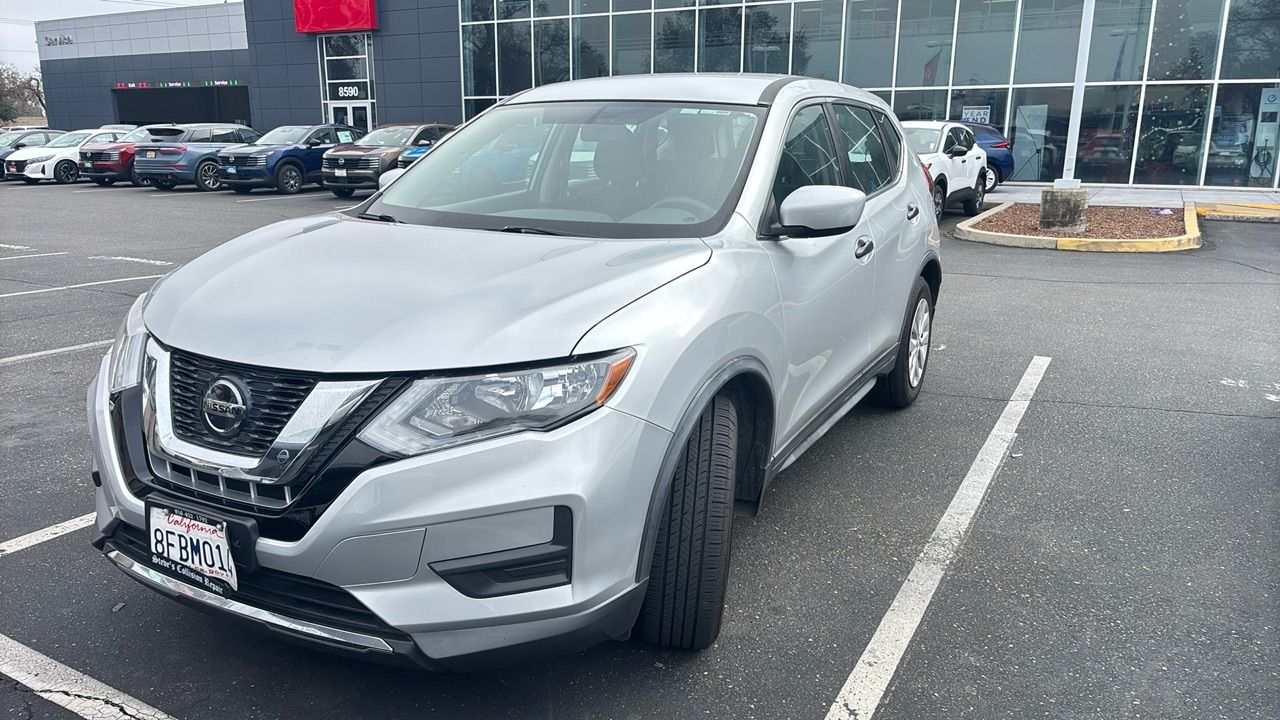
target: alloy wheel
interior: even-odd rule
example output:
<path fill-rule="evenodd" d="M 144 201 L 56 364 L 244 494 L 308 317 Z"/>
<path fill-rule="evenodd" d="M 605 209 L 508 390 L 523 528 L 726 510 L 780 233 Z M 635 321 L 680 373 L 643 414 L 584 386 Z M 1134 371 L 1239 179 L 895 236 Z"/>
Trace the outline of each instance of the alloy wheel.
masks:
<path fill-rule="evenodd" d="M 220 180 L 218 167 L 215 163 L 209 162 L 199 167 L 200 188 L 203 190 L 216 190 L 220 188 L 222 184 Z"/>
<path fill-rule="evenodd" d="M 296 168 L 288 165 L 281 173 L 280 183 L 281 185 L 280 189 L 287 193 L 293 193 L 298 191 L 301 186 L 301 179 L 300 174 Z"/>
<path fill-rule="evenodd" d="M 992 168 L 988 168 L 985 177 L 984 187 L 987 192 L 995 189 L 998 180 L 996 172 Z"/>
<path fill-rule="evenodd" d="M 69 162 L 63 161 L 56 166 L 55 171 L 55 178 L 58 183 L 65 184 L 74 182 L 77 178 L 78 172 L 75 166 Z"/>
<path fill-rule="evenodd" d="M 943 211 L 943 207 L 945 200 L 944 191 L 940 185 L 935 185 L 933 191 L 933 199 L 935 219 L 939 222 L 941 222 Z"/>
<path fill-rule="evenodd" d="M 928 300 L 922 296 L 917 303 L 910 328 L 908 355 L 908 380 L 913 388 L 918 387 L 923 377 L 928 358 L 929 344 L 931 332 L 931 312 Z"/>
<path fill-rule="evenodd" d="M 975 196 L 974 204 L 977 210 L 981 212 L 984 206 L 986 190 L 985 183 L 981 183 L 975 190 Z"/>

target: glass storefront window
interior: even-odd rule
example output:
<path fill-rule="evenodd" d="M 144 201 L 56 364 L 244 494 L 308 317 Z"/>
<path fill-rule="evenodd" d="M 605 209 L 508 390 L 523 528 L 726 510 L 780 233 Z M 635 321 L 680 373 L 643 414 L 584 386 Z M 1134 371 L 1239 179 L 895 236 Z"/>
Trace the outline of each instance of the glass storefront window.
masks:
<path fill-rule="evenodd" d="M 464 117 L 468 120 L 474 117 L 484 110 L 493 105 L 497 101 L 494 99 L 487 98 L 483 99 L 468 99 L 464 101 Z"/>
<path fill-rule="evenodd" d="M 652 0 L 613 0 L 612 4 L 612 8 L 615 13 L 620 12 L 648 10 L 652 9 Z"/>
<path fill-rule="evenodd" d="M 815 2 L 797 2 L 795 6 L 791 74 L 839 80 L 841 31 L 844 0 L 822 0 Z"/>
<path fill-rule="evenodd" d="M 571 0 L 571 6 L 573 14 L 582 14 L 605 13 L 609 12 L 610 8 L 610 4 L 609 0 Z"/>
<path fill-rule="evenodd" d="M 613 75 L 620 75 L 650 73 L 651 67 L 652 13 L 647 13 L 616 15 L 612 17 L 613 29 L 612 43 L 613 47 Z"/>
<path fill-rule="evenodd" d="M 951 102 L 950 119 L 955 121 L 974 122 L 990 125 L 1002 130 L 1004 126 L 1008 92 L 1006 88 L 979 88 L 975 89 L 957 89 L 951 91 Z"/>
<path fill-rule="evenodd" d="M 1086 78 L 1089 82 L 1141 80 L 1150 19 L 1152 0 L 1097 0 Z"/>
<path fill-rule="evenodd" d="M 1206 130 L 1207 110 L 1211 89 L 1210 85 L 1148 85 L 1141 121 L 1141 133 L 1137 145 L 1137 162 L 1133 182 L 1139 184 L 1194 185 L 1198 182 Z"/>
<path fill-rule="evenodd" d="M 952 37 L 955 9 L 955 0 L 902 0 L 897 69 L 896 85 L 901 87 L 922 86 L 947 86 L 949 79 Z"/>
<path fill-rule="evenodd" d="M 1013 49 L 1013 39 L 1017 2 L 992 2 L 988 0 L 960 0 L 956 37 L 955 68 L 953 78 L 953 85 L 978 85 L 1008 82 Z"/>
<path fill-rule="evenodd" d="M 654 5 L 655 9 L 681 8 L 688 7 L 693 7 L 697 5 L 696 0 L 654 0 Z"/>
<path fill-rule="evenodd" d="M 463 57 L 463 95 L 468 96 L 490 96 L 496 94 L 495 71 L 494 25 L 489 24 L 463 26 L 462 31 Z"/>
<path fill-rule="evenodd" d="M 1280 77 L 1280 3 L 1275 0 L 1231 0 L 1224 47 L 1221 74 L 1222 78 L 1241 79 L 1271 77 Z"/>
<path fill-rule="evenodd" d="M 530 25 L 526 23 L 498 23 L 497 27 L 499 95 L 510 95 L 531 87 L 532 63 L 530 43 Z"/>
<path fill-rule="evenodd" d="M 1065 157 L 1065 144 L 1068 130 L 1072 88 L 1015 88 L 1008 136 L 1011 143 L 1015 169 L 1008 179 L 1018 181 L 1051 181 L 1061 176 Z"/>
<path fill-rule="evenodd" d="M 496 16 L 498 20 L 504 20 L 530 17 L 530 0 L 496 0 Z"/>
<path fill-rule="evenodd" d="M 535 49 L 534 66 L 534 85 L 540 85 L 565 81 L 570 78 L 569 37 L 569 21 L 564 19 L 555 20 L 535 21 L 533 25 Z"/>
<path fill-rule="evenodd" d="M 888 90 L 877 90 L 870 92 L 892 107 L 892 91 Z"/>
<path fill-rule="evenodd" d="M 845 32 L 845 49 L 843 83 L 860 87 L 883 87 L 892 85 L 894 42 L 897 23 L 897 0 L 868 0 L 864 2 L 848 2 Z"/>
<path fill-rule="evenodd" d="M 1127 183 L 1129 179 L 1139 107 L 1140 86 L 1087 87 L 1084 94 L 1079 141 L 1077 147 L 1075 177 L 1083 182 L 1102 183 Z"/>
<path fill-rule="evenodd" d="M 694 53 L 695 11 L 687 11 L 654 13 L 654 73 L 677 72 L 690 72 L 694 70 Z"/>
<path fill-rule="evenodd" d="M 460 0 L 461 4 L 461 18 L 463 22 L 473 21 L 493 20 L 494 0 Z"/>
<path fill-rule="evenodd" d="M 1079 32 L 1083 8 L 1083 0 L 1023 0 L 1023 7 L 1014 77 L 1014 83 L 1039 83 L 1072 82 L 1079 40 Z"/>
<path fill-rule="evenodd" d="M 899 90 L 894 97 L 893 104 L 894 112 L 900 120 L 943 120 L 946 116 L 947 90 Z"/>
<path fill-rule="evenodd" d="M 1215 67 L 1219 29 L 1224 0 L 1160 0 L 1156 5 L 1150 63 L 1147 74 L 1148 80 L 1183 80 L 1212 79 Z"/>
<path fill-rule="evenodd" d="M 790 41 L 790 4 L 771 5 L 747 8 L 746 15 L 745 42 L 743 50 L 743 72 L 754 73 L 788 73 Z"/>
<path fill-rule="evenodd" d="M 700 10 L 699 28 L 698 71 L 703 72 L 739 72 L 741 68 L 742 9 L 738 7 Z"/>
<path fill-rule="evenodd" d="M 572 21 L 574 49 L 574 57 L 573 78 L 577 79 L 608 76 L 610 52 L 609 21 L 607 17 L 576 18 Z"/>
<path fill-rule="evenodd" d="M 569 0 L 533 0 L 533 11 L 535 17 L 540 17 L 563 16 L 569 14 Z"/>
<path fill-rule="evenodd" d="M 1212 131 L 1204 179 L 1204 185 L 1243 187 L 1271 187 L 1276 173 L 1277 159 L 1280 155 L 1280 83 L 1263 85 L 1223 85 L 1219 88 L 1214 111 Z"/>

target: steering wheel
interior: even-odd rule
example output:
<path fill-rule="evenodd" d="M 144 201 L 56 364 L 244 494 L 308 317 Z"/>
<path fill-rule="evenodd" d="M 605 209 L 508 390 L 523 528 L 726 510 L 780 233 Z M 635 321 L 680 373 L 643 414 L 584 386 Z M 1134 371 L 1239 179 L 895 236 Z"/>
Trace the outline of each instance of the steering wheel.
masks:
<path fill-rule="evenodd" d="M 652 204 L 651 208 L 667 207 L 671 207 L 688 211 L 697 217 L 708 218 L 716 214 L 716 209 L 702 202 L 692 198 L 677 196 L 669 196 L 661 199 Z"/>

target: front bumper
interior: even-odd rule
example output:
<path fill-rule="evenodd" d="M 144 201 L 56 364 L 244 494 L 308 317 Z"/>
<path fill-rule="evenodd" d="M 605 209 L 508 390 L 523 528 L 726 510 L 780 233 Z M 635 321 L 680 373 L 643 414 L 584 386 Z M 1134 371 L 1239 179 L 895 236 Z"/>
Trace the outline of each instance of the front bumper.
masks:
<path fill-rule="evenodd" d="M 637 559 L 653 484 L 671 436 L 666 430 L 607 407 L 549 433 L 523 433 L 376 466 L 358 474 L 297 542 L 258 538 L 254 552 L 262 573 L 274 582 L 330 586 L 349 594 L 385 631 L 360 631 L 349 624 L 331 624 L 300 613 L 294 606 L 221 597 L 159 570 L 145 556 L 118 539 L 121 532 L 145 533 L 145 501 L 128 486 L 139 462 L 122 452 L 106 388 L 106 358 L 89 390 L 88 406 L 97 488 L 97 545 L 130 577 L 182 602 L 231 616 L 327 649 L 436 669 L 463 670 L 548 654 L 575 651 L 628 633 L 643 600 L 644 582 L 635 582 Z M 567 508 L 572 518 L 571 572 L 568 584 L 488 597 L 466 595 L 442 575 L 452 562 L 525 550 L 547 540 L 552 508 Z M 207 512 L 228 514 L 208 505 Z"/>
<path fill-rule="evenodd" d="M 38 163 L 28 163 L 21 165 L 5 163 L 5 180 L 25 179 L 47 180 L 53 179 L 54 161 L 50 160 Z"/>
<path fill-rule="evenodd" d="M 151 180 L 156 179 L 169 181 L 180 184 L 195 183 L 195 169 L 184 164 L 167 164 L 143 161 L 135 161 L 135 168 L 140 178 Z"/>
<path fill-rule="evenodd" d="M 233 173 L 228 166 L 221 166 L 219 172 L 219 179 L 226 185 L 249 187 L 263 187 L 270 186 L 274 187 L 275 183 L 274 175 L 264 166 L 236 166 Z"/>
<path fill-rule="evenodd" d="M 356 188 L 377 187 L 380 172 L 375 170 L 348 170 L 346 176 L 340 177 L 332 170 L 327 169 L 322 172 L 324 186 L 328 188 Z"/>
<path fill-rule="evenodd" d="M 87 178 L 120 179 L 129 179 L 130 175 L 128 164 L 121 162 L 86 161 L 82 159 L 79 163 L 79 174 Z"/>

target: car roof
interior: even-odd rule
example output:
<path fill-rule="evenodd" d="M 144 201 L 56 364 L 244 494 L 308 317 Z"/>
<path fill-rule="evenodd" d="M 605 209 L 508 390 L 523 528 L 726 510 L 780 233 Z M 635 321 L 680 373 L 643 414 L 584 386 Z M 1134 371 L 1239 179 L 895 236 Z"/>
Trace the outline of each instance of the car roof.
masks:
<path fill-rule="evenodd" d="M 664 101 L 749 105 L 770 105 L 783 88 L 793 83 L 806 83 L 808 87 L 826 86 L 828 92 L 848 93 L 857 89 L 834 82 L 801 77 L 767 74 L 690 73 L 637 75 L 594 78 L 540 86 L 508 98 L 506 104 L 517 104 L 582 100 L 611 100 Z"/>
<path fill-rule="evenodd" d="M 177 127 L 187 129 L 198 129 L 220 127 L 231 127 L 240 128 L 244 126 L 233 123 L 201 122 L 203 123 L 195 123 L 173 124 L 167 125 L 171 127 Z M 149 127 L 158 127 L 156 126 L 146 126 Z"/>
<path fill-rule="evenodd" d="M 952 125 L 959 125 L 960 123 L 953 121 L 916 120 L 902 121 L 903 128 L 919 128 L 940 129 Z"/>

